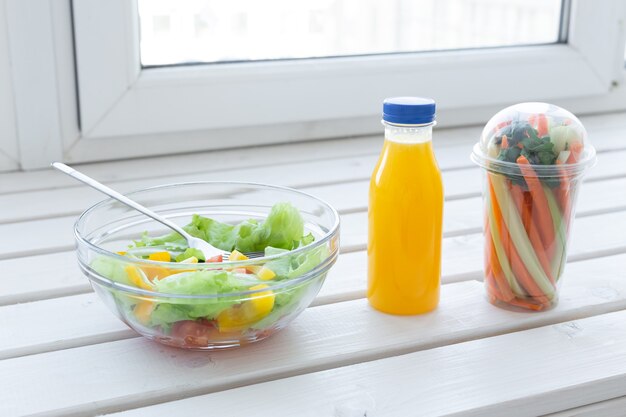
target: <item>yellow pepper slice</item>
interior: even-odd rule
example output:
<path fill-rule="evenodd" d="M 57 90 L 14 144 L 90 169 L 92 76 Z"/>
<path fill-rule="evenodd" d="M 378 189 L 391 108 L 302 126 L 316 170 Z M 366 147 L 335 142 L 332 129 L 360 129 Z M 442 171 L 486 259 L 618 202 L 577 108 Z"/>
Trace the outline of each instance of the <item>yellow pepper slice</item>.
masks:
<path fill-rule="evenodd" d="M 270 269 L 265 266 L 263 266 L 257 273 L 257 275 L 260 279 L 265 281 L 273 279 L 276 275 L 276 273 Z"/>
<path fill-rule="evenodd" d="M 145 325 L 149 323 L 151 315 L 155 307 L 155 303 L 151 301 L 144 300 L 136 304 L 134 308 L 133 312 L 135 316 L 139 322 Z"/>
<path fill-rule="evenodd" d="M 131 283 L 137 287 L 148 290 L 152 290 L 153 288 L 147 277 L 136 267 L 132 265 L 128 265 L 124 268 Z"/>
<path fill-rule="evenodd" d="M 274 306 L 275 298 L 273 291 L 269 290 L 268 291 L 264 291 L 254 294 L 254 298 L 247 301 L 253 305 L 256 314 L 264 317 L 269 314 L 272 310 Z M 260 290 L 263 289 L 268 288 L 268 285 L 264 284 L 260 284 L 249 288 L 250 291 Z"/>
<path fill-rule="evenodd" d="M 155 280 L 160 280 L 172 274 L 171 270 L 167 268 L 159 266 L 143 266 L 142 269 L 148 278 L 151 283 Z M 164 251 L 162 252 L 156 252 L 149 255 L 148 258 L 149 260 L 161 262 L 171 262 L 171 256 L 169 252 Z"/>
<path fill-rule="evenodd" d="M 155 280 L 160 280 L 172 274 L 171 270 L 167 268 L 158 266 L 143 266 L 141 269 L 146 275 L 149 281 L 152 282 Z"/>
<path fill-rule="evenodd" d="M 265 266 L 251 265 L 253 266 L 247 266 L 245 269 L 250 272 L 256 274 L 258 278 L 265 281 L 273 279 L 276 275 L 273 271 Z"/>
<path fill-rule="evenodd" d="M 255 297 L 238 304 L 221 312 L 217 318 L 218 327 L 220 332 L 230 332 L 243 330 L 253 323 L 258 321 L 266 316 L 272 311 L 275 301 L 275 296 L 272 290 L 258 292 L 252 296 Z M 249 288 L 249 290 L 260 290 L 269 287 L 263 283 Z"/>
<path fill-rule="evenodd" d="M 249 258 L 240 252 L 236 250 L 233 250 L 230 255 L 229 257 L 229 261 L 237 261 L 248 260 Z"/>
<path fill-rule="evenodd" d="M 163 252 L 157 252 L 153 253 L 148 256 L 148 259 L 152 261 L 167 262 L 171 262 L 171 257 L 170 253 L 166 251 L 161 251 Z"/>

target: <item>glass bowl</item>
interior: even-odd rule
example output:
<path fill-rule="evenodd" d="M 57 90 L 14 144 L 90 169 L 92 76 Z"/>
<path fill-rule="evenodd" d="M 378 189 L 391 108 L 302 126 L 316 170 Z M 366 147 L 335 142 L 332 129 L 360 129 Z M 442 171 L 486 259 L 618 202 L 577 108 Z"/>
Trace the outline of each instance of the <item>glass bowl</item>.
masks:
<path fill-rule="evenodd" d="M 337 259 L 339 248 L 339 215 L 330 205 L 308 194 L 287 188 L 251 183 L 227 182 L 199 182 L 166 185 L 145 189 L 129 194 L 132 199 L 181 225 L 189 223 L 192 215 L 197 214 L 227 223 L 237 223 L 250 219 L 265 220 L 275 202 L 289 202 L 299 210 L 304 221 L 305 234 L 311 232 L 316 239 L 311 244 L 269 256 L 241 261 L 187 264 L 151 261 L 123 255 L 126 248 L 144 232 L 154 235 L 169 233 L 169 229 L 112 199 L 104 200 L 85 211 L 76 222 L 75 233 L 79 266 L 100 298 L 117 317 L 141 335 L 164 344 L 181 348 L 200 350 L 235 347 L 264 339 L 284 327 L 309 305 L 318 293 L 330 268 Z M 159 279 L 175 274 L 198 277 L 205 271 L 223 278 L 221 272 L 228 271 L 244 274 L 249 270 L 257 271 L 262 267 L 285 268 L 288 274 L 261 283 L 250 281 L 250 287 L 236 292 L 220 292 L 220 279 L 215 278 L 192 294 L 173 291 L 165 293 L 137 282 L 137 278 Z"/>

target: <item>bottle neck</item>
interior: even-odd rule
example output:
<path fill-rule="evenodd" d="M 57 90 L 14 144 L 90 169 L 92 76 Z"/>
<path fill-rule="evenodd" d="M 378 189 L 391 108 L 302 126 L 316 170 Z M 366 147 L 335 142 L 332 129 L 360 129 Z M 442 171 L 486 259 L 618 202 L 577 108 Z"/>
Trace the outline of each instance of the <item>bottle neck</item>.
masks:
<path fill-rule="evenodd" d="M 429 143 L 432 141 L 432 129 L 436 122 L 433 122 L 428 124 L 412 125 L 396 125 L 384 121 L 382 122 L 385 127 L 385 139 L 392 142 L 408 144 Z"/>

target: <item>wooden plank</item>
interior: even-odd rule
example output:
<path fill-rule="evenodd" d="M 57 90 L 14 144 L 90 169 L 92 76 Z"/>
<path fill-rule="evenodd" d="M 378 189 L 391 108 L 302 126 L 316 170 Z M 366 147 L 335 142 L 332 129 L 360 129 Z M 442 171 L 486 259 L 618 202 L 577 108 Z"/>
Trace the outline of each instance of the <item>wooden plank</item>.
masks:
<path fill-rule="evenodd" d="M 482 284 L 474 281 L 444 285 L 442 289 L 442 303 L 436 312 L 421 316 L 392 316 L 372 311 L 364 299 L 309 308 L 287 329 L 264 342 L 239 350 L 210 353 L 186 352 L 161 346 L 141 338 L 135 338 L 9 359 L 0 361 L 0 382 L 5 389 L 0 391 L 0 415 L 47 413 L 51 415 L 108 412 L 186 397 L 298 374 L 333 368 L 535 327 L 626 308 L 626 271 L 618 266 L 626 262 L 626 255 L 612 257 L 576 263 L 570 268 L 559 305 L 553 310 L 540 314 L 510 312 L 493 307 L 484 300 Z M 112 329 L 105 321 L 114 321 L 113 315 L 86 314 L 88 319 L 79 324 L 80 316 L 69 301 L 65 309 L 69 313 L 66 321 L 53 324 L 53 329 L 46 330 L 40 318 L 30 318 L 23 323 L 34 327 L 29 335 L 18 334 L 22 344 L 50 342 L 50 332 L 60 339 L 83 336 L 83 343 L 93 336 L 93 328 Z M 58 385 L 58 375 L 72 375 Z M 36 330 L 44 332 L 44 336 L 38 341 Z M 30 316 L 20 309 L 22 316 Z M 448 363 L 440 360 L 432 363 Z"/>
<path fill-rule="evenodd" d="M 87 280 L 82 274 L 77 264 L 75 251 L 67 251 L 51 254 L 30 256 L 0 261 L 0 271 L 2 271 L 2 279 L 0 279 L 0 306 L 19 303 L 90 292 L 91 288 Z"/>
<path fill-rule="evenodd" d="M 626 396 L 612 399 L 567 410 L 560 412 L 552 413 L 543 417 L 596 417 L 600 416 L 605 417 L 623 417 L 626 409 Z"/>
<path fill-rule="evenodd" d="M 557 411 L 570 407 L 606 400 L 626 394 L 626 363 L 624 359 L 626 336 L 626 310 L 589 318 L 439 348 L 352 366 L 304 375 L 122 413 L 126 417 L 143 415 L 160 416 L 191 413 L 195 410 L 209 409 L 217 415 L 241 416 L 270 414 L 282 416 L 305 415 L 327 416 L 354 415 L 399 416 L 410 410 L 412 415 L 427 416 L 533 416 Z M 244 401 L 248 397 L 264 401 Z"/>
<path fill-rule="evenodd" d="M 580 119 L 585 126 L 593 141 L 594 132 L 602 130 L 610 130 L 622 128 L 626 128 L 626 119 L 623 112 L 619 112 L 605 113 L 596 115 L 597 117 L 591 115 L 579 117 Z"/>
<path fill-rule="evenodd" d="M 78 346 L 136 337 L 136 333 L 131 330 L 123 323 L 112 315 L 94 293 L 92 293 L 14 305 L 0 308 L 0 322 L 3 326 L 0 330 L 0 360 L 10 357 L 27 355 L 44 351 L 52 351 Z"/>
<path fill-rule="evenodd" d="M 367 209 L 367 199 L 368 180 L 376 160 L 376 156 L 366 156 L 266 167 L 246 168 L 217 172 L 165 178 L 161 177 L 117 183 L 116 188 L 121 192 L 128 192 L 168 182 L 179 182 L 205 180 L 250 180 L 295 187 L 326 199 L 342 212 L 352 212 Z M 0 195 L 0 206 L 5 207 L 0 213 L 0 224 L 53 217 L 70 216 L 78 215 L 89 206 L 103 199 L 103 195 L 94 190 L 81 186 L 13 194 Z M 447 199 L 458 199 L 480 195 L 482 188 L 480 169 L 476 167 L 442 171 Z M 590 171 L 586 181 L 593 181 L 626 176 L 626 150 L 601 155 L 599 164 Z M 451 165 L 454 161 L 465 160 L 466 155 L 458 155 L 458 148 L 450 147 L 455 152 L 440 152 L 448 158 Z M 40 201 L 55 201 L 55 205 L 42 205 Z M 461 148 L 463 153 L 467 153 L 466 149 Z M 291 175 L 285 176 L 286 171 Z M 321 183 L 325 185 L 314 186 Z"/>
<path fill-rule="evenodd" d="M 4 278 L 0 282 L 0 305 L 82 293 L 89 291 L 89 287 L 76 265 L 75 255 L 72 251 L 1 260 L 0 268 L 4 273 Z M 448 238 L 468 239 L 471 244 L 479 244 L 481 236 L 474 236 L 482 230 L 482 203 L 480 198 L 446 201 L 444 220 L 444 235 Z M 609 213 L 615 210 L 626 210 L 626 193 L 615 192 L 626 187 L 626 178 L 620 179 L 588 183 L 582 189 L 578 206 L 578 218 Z M 365 272 L 366 260 L 365 253 L 356 253 L 349 256 L 345 261 L 341 259 L 335 269 L 342 269 L 343 279 L 336 280 L 343 285 L 327 293 L 328 285 L 322 292 L 323 296 L 320 300 L 351 299 L 364 291 L 362 277 Z M 356 213 L 342 216 L 344 247 L 353 250 L 363 249 L 366 244 L 366 213 Z M 454 276 L 444 275 L 444 279 L 448 282 L 474 278 L 480 274 L 480 264 L 471 261 L 466 271 L 462 272 L 456 271 Z M 453 248 L 449 253 L 453 256 L 466 247 L 448 241 L 444 238 L 444 246 Z M 65 239 L 71 239 L 70 225 L 66 224 L 58 231 L 67 235 Z M 613 250 L 620 250 L 620 236 L 616 235 L 612 242 L 618 242 Z M 590 246 L 578 252 L 588 254 L 594 248 Z M 50 242 L 58 243 L 56 235 L 50 235 Z M 453 261 L 447 259 L 447 250 L 444 254 L 444 264 Z M 474 254 L 479 254 L 481 249 L 469 250 Z M 71 248 L 71 243 L 65 241 L 66 249 Z M 602 222 L 601 217 L 594 221 Z M 579 255 L 573 252 L 574 259 Z M 615 232 L 620 233 L 619 226 Z M 609 231 L 611 237 L 614 233 Z"/>

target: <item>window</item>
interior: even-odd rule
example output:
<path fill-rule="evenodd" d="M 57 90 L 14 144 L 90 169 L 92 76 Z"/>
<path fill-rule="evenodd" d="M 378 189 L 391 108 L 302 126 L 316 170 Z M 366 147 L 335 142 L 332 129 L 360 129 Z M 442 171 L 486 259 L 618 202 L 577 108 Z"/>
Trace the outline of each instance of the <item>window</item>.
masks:
<path fill-rule="evenodd" d="M 267 60 L 378 54 L 554 43 L 559 42 L 561 15 L 561 0 L 507 1 L 489 0 L 309 0 L 305 1 L 271 0 L 261 2 L 253 0 L 218 1 L 204 0 L 161 1 L 140 0 L 138 4 L 141 32 L 141 64 L 145 66 Z"/>
<path fill-rule="evenodd" d="M 39 2 L 19 0 L 6 0 L 8 45 L 14 89 L 19 163 L 24 168 L 44 167 L 53 159 L 80 162 L 372 133 L 380 131 L 378 120 L 382 98 L 395 95 L 422 95 L 436 98 L 440 125 L 447 126 L 482 122 L 499 107 L 519 101 L 549 100 L 581 113 L 625 106 L 624 61 L 626 5 L 623 0 L 321 0 L 228 0 L 66 0 Z"/>

